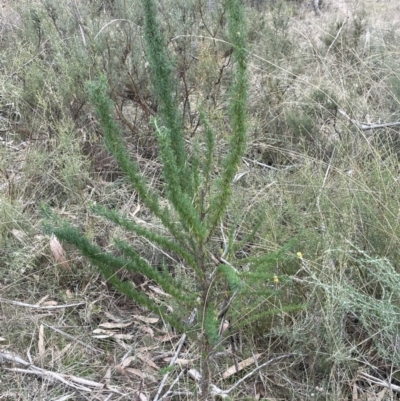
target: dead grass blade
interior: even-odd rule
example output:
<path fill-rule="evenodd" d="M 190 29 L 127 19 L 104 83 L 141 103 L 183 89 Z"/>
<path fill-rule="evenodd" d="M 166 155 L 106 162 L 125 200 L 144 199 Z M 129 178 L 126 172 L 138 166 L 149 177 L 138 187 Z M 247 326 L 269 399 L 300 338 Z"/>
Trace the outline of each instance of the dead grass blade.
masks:
<path fill-rule="evenodd" d="M 73 304 L 63 305 L 53 305 L 45 306 L 35 305 L 20 302 L 6 299 L 2 298 L 0 298 L 0 302 L 2 302 L 18 306 L 35 309 L 44 310 L 51 310 L 62 309 L 72 307 L 80 306 L 86 304 L 83 302 Z"/>

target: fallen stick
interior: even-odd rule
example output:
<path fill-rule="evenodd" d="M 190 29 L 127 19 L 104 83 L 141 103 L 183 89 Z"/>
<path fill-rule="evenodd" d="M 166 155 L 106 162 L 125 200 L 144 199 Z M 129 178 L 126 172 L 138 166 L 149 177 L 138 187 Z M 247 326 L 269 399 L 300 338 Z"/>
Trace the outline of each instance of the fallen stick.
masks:
<path fill-rule="evenodd" d="M 46 377 L 52 380 L 58 381 L 74 389 L 87 392 L 100 391 L 117 394 L 122 396 L 126 395 L 115 388 L 101 383 L 71 375 L 67 375 L 40 368 L 26 361 L 20 357 L 9 352 L 0 352 L 0 363 L 4 363 L 7 362 L 24 366 L 26 368 L 3 368 L 4 370 L 13 372 L 38 375 L 42 377 Z"/>
<path fill-rule="evenodd" d="M 391 390 L 396 392 L 400 392 L 400 386 L 393 384 L 392 383 L 388 381 L 382 380 L 366 373 L 364 372 L 360 372 L 358 376 L 362 376 L 363 379 L 367 380 L 372 383 L 382 387 L 387 388 Z"/>
<path fill-rule="evenodd" d="M 361 123 L 347 115 L 347 113 L 343 110 L 338 108 L 338 112 L 351 122 L 357 127 L 361 130 L 369 130 L 383 128 L 388 128 L 400 126 L 400 122 L 387 123 L 379 124 L 365 123 Z"/>
<path fill-rule="evenodd" d="M 171 360 L 169 364 L 169 366 L 173 366 L 179 355 L 182 347 L 186 339 L 186 334 L 183 334 L 178 344 L 178 346 L 174 356 Z M 158 401 L 162 391 L 169 376 L 170 372 L 167 372 L 164 376 L 159 387 L 159 388 L 153 401 Z"/>
<path fill-rule="evenodd" d="M 63 305 L 43 306 L 31 304 L 24 303 L 16 301 L 0 298 L 0 302 L 2 302 L 18 306 L 42 310 L 52 310 L 61 309 L 78 306 L 84 305 L 86 303 L 82 302 L 73 304 Z"/>

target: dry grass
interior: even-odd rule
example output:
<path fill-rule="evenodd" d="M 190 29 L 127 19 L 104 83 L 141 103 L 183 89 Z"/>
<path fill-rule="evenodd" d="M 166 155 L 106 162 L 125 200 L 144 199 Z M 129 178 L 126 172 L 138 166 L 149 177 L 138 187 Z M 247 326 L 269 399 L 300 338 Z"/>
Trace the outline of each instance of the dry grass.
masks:
<path fill-rule="evenodd" d="M 247 310 L 245 298 L 238 301 L 232 315 L 238 362 L 248 361 L 249 365 L 233 376 L 225 373 L 234 362 L 228 337 L 214 360 L 215 386 L 227 389 L 257 365 L 278 356 L 291 355 L 272 364 L 245 381 L 232 395 L 234 399 L 305 400 L 395 400 L 397 393 L 365 375 L 396 384 L 400 362 L 397 347 L 397 274 L 399 262 L 398 159 L 400 152 L 397 129 L 361 131 L 337 110 L 341 108 L 355 121 L 376 123 L 399 121 L 400 78 L 398 73 L 400 10 L 396 1 L 326 1 L 319 18 L 306 6 L 284 1 L 281 14 L 268 10 L 262 15 L 250 9 L 252 42 L 249 139 L 248 156 L 240 172 L 246 173 L 238 182 L 231 217 L 246 211 L 241 219 L 231 218 L 242 236 L 250 232 L 254 219 L 249 211 L 253 206 L 265 211 L 267 223 L 259 237 L 265 239 L 260 249 L 241 249 L 242 254 L 274 252 L 293 237 L 304 258 L 276 264 L 266 282 L 247 287 L 248 298 L 259 299 L 257 310 Z M 102 147 L 101 134 L 80 86 L 82 70 L 72 77 L 56 73 L 72 71 L 56 43 L 40 44 L 21 39 L 21 31 L 30 29 L 26 15 L 21 14 L 22 1 L 2 2 L 0 32 L 6 62 L 0 61 L 1 93 L 25 118 L 18 124 L 9 119 L 2 120 L 0 158 L 0 400 L 153 400 L 181 337 L 166 324 L 112 290 L 81 256 L 42 234 L 40 204 L 49 204 L 61 217 L 71 219 L 97 243 L 106 249 L 119 229 L 93 217 L 87 205 L 96 201 L 135 216 L 143 225 L 158 225 L 144 209 L 138 210 L 137 198 Z M 139 89 L 125 76 L 114 77 L 116 102 L 121 105 L 130 151 L 139 160 L 143 172 L 157 188 L 161 187 L 157 150 L 147 125 L 154 110 L 142 54 L 137 55 Z M 213 53 L 202 41 L 198 64 L 187 76 L 200 86 L 191 97 L 194 106 L 203 91 L 211 90 L 216 105 L 210 120 L 221 129 L 217 147 L 223 154 L 226 142 L 223 115 L 223 88 L 208 85 L 219 75 L 208 64 L 220 66 L 222 50 Z M 186 341 L 170 374 L 166 390 L 179 375 L 173 400 L 196 399 L 196 383 L 185 370 L 195 368 L 199 357 L 195 341 Z M 162 265 L 164 254 L 141 238 L 129 238 L 154 265 Z M 120 61 L 92 54 L 90 75 L 104 69 L 109 75 Z M 143 291 L 176 308 L 167 298 L 142 277 L 128 276 Z M 32 368 L 5 360 L 4 355 L 17 356 L 46 372 L 32 374 Z M 283 306 L 294 301 L 308 306 L 302 310 L 288 311 Z M 122 47 L 119 43 L 110 30 L 109 52 Z M 177 274 L 190 281 L 183 266 L 175 266 Z M 50 5 L 51 1 L 31 2 L 32 9 Z M 263 287 L 282 290 L 263 297 Z M 276 311 L 257 320 L 252 316 L 272 310 Z M 105 10 L 96 32 L 107 23 Z M 60 51 L 60 58 L 46 59 L 47 55 Z M 348 18 L 339 35 L 337 23 Z M 80 383 L 70 376 L 99 383 Z M 256 363 L 248 360 L 253 354 L 260 354 Z M 65 381 L 52 377 L 49 372 L 60 374 Z M 275 20 L 276 30 L 264 27 Z M 284 53 L 283 39 L 288 39 L 288 50 Z M 272 281 L 275 274 L 283 278 L 279 283 Z M 179 54 L 176 41 L 170 47 Z M 76 41 L 83 48 L 79 31 Z M 280 24 L 290 21 L 286 31 Z M 202 33 L 196 24 L 193 34 Z M 361 20 L 361 32 L 355 33 Z"/>

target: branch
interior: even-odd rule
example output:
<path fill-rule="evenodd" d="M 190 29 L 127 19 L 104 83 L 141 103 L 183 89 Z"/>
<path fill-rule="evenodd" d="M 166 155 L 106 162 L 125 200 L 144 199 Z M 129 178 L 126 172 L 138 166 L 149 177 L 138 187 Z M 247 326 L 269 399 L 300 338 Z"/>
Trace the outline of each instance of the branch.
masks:
<path fill-rule="evenodd" d="M 20 306 L 34 309 L 45 310 L 49 310 L 64 309 L 64 308 L 80 306 L 86 304 L 83 302 L 73 304 L 63 305 L 43 306 L 24 303 L 16 301 L 9 300 L 2 298 L 0 298 L 0 302 L 2 302 L 18 306 Z"/>
<path fill-rule="evenodd" d="M 180 353 L 182 347 L 186 339 L 186 334 L 183 334 L 178 344 L 178 346 L 174 356 L 171 360 L 169 364 L 169 366 L 173 366 Z M 169 376 L 170 372 L 167 372 L 164 376 L 161 383 L 156 395 L 153 401 L 158 401 L 162 391 Z M 172 384 L 170 388 L 171 389 L 172 388 Z"/>
<path fill-rule="evenodd" d="M 364 372 L 360 372 L 359 375 L 363 377 L 362 378 L 367 380 L 370 382 L 375 384 L 389 389 L 396 392 L 400 392 L 400 386 L 395 385 L 390 382 L 376 378 Z"/>
<path fill-rule="evenodd" d="M 361 130 L 369 130 L 383 128 L 388 128 L 393 127 L 400 126 L 400 122 L 387 123 L 381 124 L 361 123 L 347 115 L 347 113 L 343 110 L 338 108 L 338 112 L 344 116 L 347 119 L 352 122 L 355 126 Z"/>
<path fill-rule="evenodd" d="M 75 389 L 87 392 L 100 391 L 115 393 L 123 396 L 125 395 L 118 390 L 110 386 L 90 380 L 70 375 L 61 374 L 37 367 L 34 365 L 24 360 L 17 355 L 12 354 L 8 352 L 0 352 L 0 362 L 6 362 L 23 365 L 26 368 L 4 368 L 4 370 L 20 373 L 33 374 L 55 380 Z"/>

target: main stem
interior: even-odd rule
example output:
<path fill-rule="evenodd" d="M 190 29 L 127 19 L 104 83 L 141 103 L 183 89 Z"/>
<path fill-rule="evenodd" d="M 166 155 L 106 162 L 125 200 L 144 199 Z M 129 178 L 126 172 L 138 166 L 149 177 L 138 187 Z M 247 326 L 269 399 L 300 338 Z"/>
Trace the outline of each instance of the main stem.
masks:
<path fill-rule="evenodd" d="M 201 345 L 201 361 L 200 365 L 201 373 L 201 390 L 200 401 L 207 401 L 209 395 L 211 379 L 209 359 L 212 348 L 205 327 L 203 327 L 200 341 Z M 204 244 L 200 244 L 199 251 L 199 263 L 203 276 L 201 292 L 201 306 L 203 310 L 203 320 L 209 305 L 209 292 L 212 279 L 208 277 L 207 271 L 206 256 Z"/>

